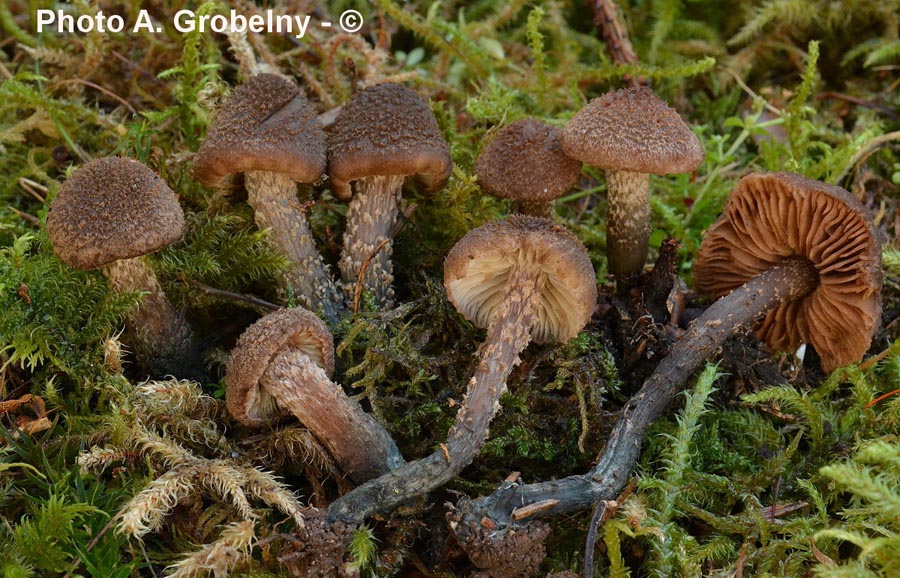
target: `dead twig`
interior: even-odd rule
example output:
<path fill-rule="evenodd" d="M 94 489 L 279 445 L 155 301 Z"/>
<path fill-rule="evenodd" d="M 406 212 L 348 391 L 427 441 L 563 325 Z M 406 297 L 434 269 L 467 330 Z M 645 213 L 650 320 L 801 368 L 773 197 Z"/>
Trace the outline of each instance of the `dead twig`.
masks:
<path fill-rule="evenodd" d="M 212 287 L 195 280 L 186 278 L 181 275 L 180 280 L 186 284 L 196 288 L 208 295 L 225 298 L 226 299 L 247 303 L 265 310 L 274 311 L 283 308 L 272 303 L 256 297 L 237 293 Z"/>
<path fill-rule="evenodd" d="M 8 206 L 9 211 L 10 210 L 20 217 L 34 225 L 42 229 L 43 225 L 39 218 L 19 210 L 12 206 Z"/>
<path fill-rule="evenodd" d="M 593 569 L 594 563 L 593 559 L 596 541 L 597 532 L 602 525 L 615 514 L 619 507 L 633 492 L 635 488 L 635 484 L 633 480 L 619 496 L 616 500 L 601 500 L 596 503 L 590 523 L 586 540 L 584 568 L 583 570 L 585 578 L 592 578 L 594 574 Z"/>
<path fill-rule="evenodd" d="M 110 518 L 110 519 L 96 536 L 86 545 L 85 552 L 90 552 L 107 532 L 111 529 L 113 525 L 122 515 L 122 509 L 117 514 Z M 73 563 L 63 578 L 68 578 L 79 568 L 83 561 L 80 555 Z"/>
<path fill-rule="evenodd" d="M 764 108 L 778 117 L 782 115 L 783 111 L 772 105 L 748 86 L 743 80 L 737 72 L 728 67 L 721 65 L 717 67 L 732 77 L 742 90 L 755 100 L 759 100 L 765 103 Z"/>
<path fill-rule="evenodd" d="M 612 59 L 617 64 L 634 64 L 639 62 L 630 40 L 627 29 L 620 17 L 618 7 L 614 0 L 594 0 L 590 2 L 594 15 L 594 24 L 598 27 Z M 627 76 L 626 79 L 630 86 L 635 87 L 646 84 L 646 80 L 636 77 Z"/>
<path fill-rule="evenodd" d="M 352 309 L 354 313 L 358 312 L 363 288 L 363 279 L 368 268 L 373 259 L 392 239 L 389 237 L 382 240 L 368 256 L 364 261 L 357 276 L 354 292 L 353 306 Z"/>
<path fill-rule="evenodd" d="M 48 188 L 41 184 L 25 177 L 20 177 L 18 182 L 21 187 L 38 201 L 45 204 L 46 200 L 45 195 L 47 194 Z"/>
<path fill-rule="evenodd" d="M 834 182 L 839 182 L 846 176 L 847 172 L 858 164 L 862 162 L 881 147 L 894 140 L 900 140 L 900 131 L 896 131 L 880 135 L 869 140 L 865 145 L 855 152 L 840 174 L 834 180 Z"/>
<path fill-rule="evenodd" d="M 128 109 L 133 115 L 137 115 L 137 111 L 124 99 L 111 91 L 95 83 L 79 78 L 73 78 L 56 81 L 49 87 L 51 90 L 67 84 L 81 84 L 94 89 L 106 95 L 115 100 Z"/>

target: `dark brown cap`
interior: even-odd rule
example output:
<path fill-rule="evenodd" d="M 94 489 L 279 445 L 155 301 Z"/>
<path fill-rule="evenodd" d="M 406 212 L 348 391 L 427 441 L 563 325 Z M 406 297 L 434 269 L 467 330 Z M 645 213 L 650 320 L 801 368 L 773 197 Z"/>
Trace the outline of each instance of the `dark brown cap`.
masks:
<path fill-rule="evenodd" d="M 135 257 L 157 251 L 180 239 L 184 224 L 183 213 L 175 194 L 157 174 L 138 161 L 117 157 L 107 157 L 92 161 L 75 171 L 63 185 L 51 205 L 46 222 L 51 243 L 58 257 L 69 266 L 84 270 L 95 269 L 113 261 Z"/>
<path fill-rule="evenodd" d="M 545 279 L 531 334 L 534 342 L 566 341 L 575 336 L 588 322 L 596 306 L 597 294 L 595 273 L 585 247 L 570 230 L 547 219 L 514 214 L 507 219 L 488 223 L 471 231 L 452 248 L 444 263 L 444 282 L 448 297 L 464 317 L 479 327 L 488 327 L 495 307 L 504 299 L 507 278 L 514 267 L 538 267 Z"/>
<path fill-rule="evenodd" d="M 262 74 L 252 77 L 235 90 L 214 121 L 194 160 L 194 175 L 197 180 L 208 187 L 220 186 L 227 176 L 241 172 L 262 171 L 282 173 L 298 182 L 311 183 L 317 181 L 324 174 L 326 163 L 326 143 L 324 133 L 302 90 L 287 79 L 274 74 Z"/>
<path fill-rule="evenodd" d="M 500 130 L 477 159 L 475 169 L 479 184 L 484 191 L 495 196 L 521 201 L 551 201 L 563 195 L 573 186 L 580 176 L 582 163 L 565 155 L 560 146 L 559 130 L 533 118 L 514 122 Z"/>
<path fill-rule="evenodd" d="M 334 369 L 334 353 L 333 338 L 326 325 L 315 314 L 302 308 L 280 309 L 263 317 L 247 329 L 238 340 L 232 352 L 226 367 L 226 405 L 234 418 L 247 426 L 260 426 L 278 421 L 286 415 L 277 406 L 276 402 L 259 383 L 270 363 L 278 353 L 287 348 L 297 348 L 324 370 L 330 378 Z"/>
<path fill-rule="evenodd" d="M 425 183 L 427 191 L 439 190 L 449 178 L 451 167 L 449 149 L 426 102 L 413 91 L 397 84 L 386 83 L 374 86 L 357 93 L 346 103 L 336 119 L 329 138 L 328 171 L 332 189 L 339 198 L 347 201 L 352 195 L 350 182 L 372 176 L 403 176 L 418 175 Z"/>
<path fill-rule="evenodd" d="M 684 173 L 695 171 L 702 163 L 705 153 L 698 139 L 677 112 L 656 96 L 649 87 L 642 86 L 607 93 L 589 102 L 567 123 L 561 138 L 561 145 L 566 154 L 592 166 L 608 170 L 655 174 Z"/>
<path fill-rule="evenodd" d="M 860 360 L 868 349 L 880 319 L 881 249 L 870 220 L 858 200 L 844 189 L 789 173 L 752 174 L 743 178 L 732 193 L 721 217 L 706 233 L 694 270 L 694 280 L 698 290 L 714 298 L 721 297 L 783 259 L 796 256 L 807 258 L 819 274 L 819 286 L 801 299 L 781 305 L 768 313 L 757 330 L 757 336 L 775 350 L 792 351 L 804 343 L 811 343 L 820 355 L 823 369 L 827 371 Z"/>

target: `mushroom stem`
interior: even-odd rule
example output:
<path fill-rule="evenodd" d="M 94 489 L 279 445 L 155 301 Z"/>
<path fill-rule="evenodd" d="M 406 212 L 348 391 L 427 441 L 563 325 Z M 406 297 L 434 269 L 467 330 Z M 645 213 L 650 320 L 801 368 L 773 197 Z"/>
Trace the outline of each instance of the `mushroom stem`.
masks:
<path fill-rule="evenodd" d="M 107 279 L 110 290 L 116 293 L 143 292 L 145 296 L 137 308 L 128 313 L 125 320 L 134 345 L 136 357 L 145 370 L 153 377 L 173 376 L 203 380 L 203 365 L 198 346 L 193 336 L 192 329 L 182 315 L 176 311 L 167 299 L 152 269 L 144 256 L 114 261 L 101 267 Z"/>
<path fill-rule="evenodd" d="M 610 272 L 627 285 L 627 278 L 640 273 L 643 269 L 646 259 L 651 228 L 649 197 L 649 174 L 624 171 L 608 170 L 606 174 L 607 180 L 608 211 L 607 228 L 607 255 Z"/>
<path fill-rule="evenodd" d="M 293 179 L 279 173 L 267 171 L 245 172 L 245 181 L 249 203 L 254 210 L 256 223 L 262 229 L 269 229 L 273 245 L 288 258 L 290 265 L 284 274 L 283 287 L 294 292 L 303 306 L 322 315 L 329 323 L 337 323 L 343 308 L 339 293 L 324 261 L 317 249 L 306 218 L 297 198 L 297 185 Z"/>
<path fill-rule="evenodd" d="M 475 457 L 487 437 L 489 424 L 499 407 L 499 399 L 506 390 L 506 381 L 513 368 L 520 361 L 518 357 L 531 340 L 530 330 L 536 319 L 535 304 L 540 294 L 542 282 L 541 273 L 533 268 L 520 267 L 511 272 L 503 302 L 499 305 L 488 329 L 488 335 L 481 349 L 479 365 L 469 383 L 467 396 L 441 449 L 424 458 L 406 464 L 362 485 L 333 502 L 328 509 L 329 520 L 337 519 L 356 524 L 377 513 L 390 511 L 405 501 L 439 487 L 461 472 Z"/>
<path fill-rule="evenodd" d="M 358 278 L 364 263 L 368 262 L 362 281 L 364 289 L 372 294 L 379 309 L 390 309 L 394 304 L 393 278 L 391 257 L 392 253 L 392 232 L 399 210 L 400 193 L 402 188 L 404 176 L 371 176 L 355 181 L 356 193 L 349 206 L 342 256 L 339 264 L 343 281 L 343 288 L 348 301 L 352 303 Z M 373 254 L 385 239 L 389 240 L 377 253 Z"/>
<path fill-rule="evenodd" d="M 540 483 L 502 487 L 489 496 L 476 499 L 467 515 L 481 519 L 486 516 L 499 525 L 512 523 L 512 510 L 551 499 L 559 501 L 554 507 L 537 513 L 535 517 L 563 514 L 585 508 L 599 500 L 614 500 L 624 487 L 639 456 L 642 444 L 651 425 L 673 400 L 680 386 L 732 335 L 781 303 L 802 297 L 815 289 L 819 281 L 819 275 L 809 261 L 803 258 L 792 257 L 772 266 L 726 296 L 713 303 L 689 328 L 660 363 L 653 374 L 623 408 L 599 461 L 588 473 Z"/>
<path fill-rule="evenodd" d="M 335 459 L 341 469 L 354 483 L 361 483 L 390 471 L 403 463 L 403 459 L 391 436 L 376 420 L 345 394 L 342 388 L 329 379 L 326 372 L 301 351 L 290 348 L 281 352 L 273 359 L 260 380 L 260 385 L 278 401 L 279 406 L 294 414 L 305 427 L 309 429 Z"/>
<path fill-rule="evenodd" d="M 550 219 L 552 219 L 554 215 L 554 210 L 552 201 L 538 201 L 518 200 L 518 209 L 519 213 L 532 216 Z"/>

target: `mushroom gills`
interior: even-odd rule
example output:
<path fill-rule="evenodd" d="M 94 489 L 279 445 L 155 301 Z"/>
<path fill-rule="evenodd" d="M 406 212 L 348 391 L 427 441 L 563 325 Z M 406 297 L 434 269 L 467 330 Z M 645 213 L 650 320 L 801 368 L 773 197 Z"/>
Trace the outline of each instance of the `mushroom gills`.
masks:
<path fill-rule="evenodd" d="M 483 257 L 469 262 L 467 274 L 451 282 L 450 290 L 458 296 L 462 315 L 480 327 L 488 326 L 498 307 L 506 297 L 508 283 L 517 270 L 533 269 L 540 286 L 534 308 L 535 320 L 530 329 L 532 340 L 538 343 L 546 343 L 556 337 L 568 339 L 578 332 L 574 313 L 562 304 L 575 300 L 566 284 L 561 281 L 553 263 L 540 261 L 536 253 L 522 248 L 517 253 L 497 254 Z M 555 335 L 554 327 L 565 328 L 565 335 Z"/>

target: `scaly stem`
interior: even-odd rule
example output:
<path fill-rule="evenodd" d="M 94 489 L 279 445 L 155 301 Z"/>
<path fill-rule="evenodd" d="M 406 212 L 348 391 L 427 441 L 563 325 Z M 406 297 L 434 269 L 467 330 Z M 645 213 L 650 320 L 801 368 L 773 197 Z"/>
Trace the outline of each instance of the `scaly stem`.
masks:
<path fill-rule="evenodd" d="M 610 272 L 616 276 L 617 280 L 624 280 L 641 272 L 645 264 L 651 227 L 649 197 L 649 174 L 622 171 L 607 171 L 608 208 L 607 231 L 607 255 Z"/>
<path fill-rule="evenodd" d="M 348 397 L 341 387 L 330 380 L 324 370 L 299 350 L 291 348 L 281 352 L 273 359 L 260 380 L 260 385 L 277 400 L 280 407 L 289 411 L 317 438 L 334 458 L 339 467 L 355 483 L 361 483 L 385 473 L 401 465 L 403 459 L 391 436 L 372 416 L 368 414 L 353 400 Z"/>
<path fill-rule="evenodd" d="M 506 390 L 506 381 L 513 368 L 519 361 L 518 357 L 530 341 L 530 329 L 535 320 L 535 304 L 540 295 L 542 281 L 541 274 L 531 269 L 517 269 L 511 273 L 504 300 L 498 307 L 490 324 L 486 340 L 482 346 L 479 365 L 469 383 L 467 396 L 441 449 L 422 459 L 411 462 L 361 486 L 332 503 L 328 509 L 329 520 L 339 519 L 351 523 L 360 523 L 373 514 L 390 511 L 403 502 L 441 486 L 458 474 L 474 459 L 487 437 L 489 425 L 499 406 L 499 399 Z"/>
<path fill-rule="evenodd" d="M 269 229 L 273 246 L 289 259 L 289 269 L 284 273 L 283 288 L 289 288 L 297 297 L 301 305 L 321 315 L 331 324 L 338 322 L 343 309 L 340 295 L 324 261 L 317 249 L 303 210 L 299 206 L 296 183 L 290 178 L 275 172 L 257 171 L 244 174 L 249 203 L 254 209 L 256 223 L 260 229 Z"/>
<path fill-rule="evenodd" d="M 368 261 L 362 281 L 364 289 L 373 295 L 379 309 L 390 309 L 394 302 L 391 234 L 399 211 L 400 194 L 403 182 L 403 176 L 374 176 L 357 180 L 354 185 L 355 193 L 349 205 L 343 249 L 339 265 L 345 294 L 349 303 L 353 302 L 360 271 Z M 385 239 L 389 240 L 377 253 L 373 254 Z"/>
<path fill-rule="evenodd" d="M 143 257 L 115 261 L 104 266 L 102 270 L 107 278 L 110 290 L 116 293 L 137 292 L 147 293 L 140 304 L 126 316 L 126 326 L 133 342 L 135 355 L 139 363 L 151 377 L 160 378 L 168 375 L 204 381 L 203 365 L 198 346 L 188 323 L 171 305 L 164 294 L 152 269 Z"/>
<path fill-rule="evenodd" d="M 599 462 L 586 474 L 541 483 L 503 486 L 491 495 L 474 501 L 467 509 L 467 517 L 479 520 L 487 516 L 499 525 L 511 523 L 511 512 L 518 508 L 551 499 L 560 501 L 554 507 L 540 512 L 537 516 L 558 515 L 586 508 L 598 500 L 614 500 L 625 486 L 639 455 L 646 434 L 652 424 L 673 400 L 680 386 L 732 335 L 781 303 L 797 299 L 811 292 L 819 283 L 818 273 L 806 259 L 789 258 L 763 272 L 712 305 L 693 323 L 658 366 L 653 374 L 623 408 Z"/>

